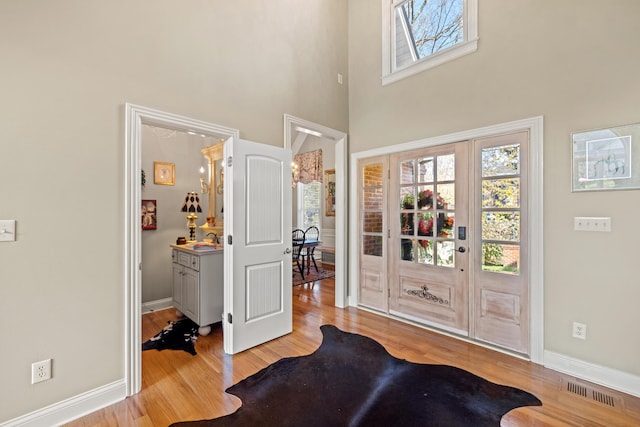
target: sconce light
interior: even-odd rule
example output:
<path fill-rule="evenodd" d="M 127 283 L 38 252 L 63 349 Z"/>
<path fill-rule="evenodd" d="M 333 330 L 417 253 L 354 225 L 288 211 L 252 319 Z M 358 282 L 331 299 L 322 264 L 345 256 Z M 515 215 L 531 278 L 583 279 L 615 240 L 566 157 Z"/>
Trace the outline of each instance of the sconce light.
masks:
<path fill-rule="evenodd" d="M 221 165 L 220 170 L 218 183 L 216 187 L 216 190 L 217 194 L 221 195 L 223 194 L 224 186 L 224 162 L 222 162 Z"/>
<path fill-rule="evenodd" d="M 201 166 L 199 172 L 200 170 L 200 179 L 201 193 L 204 194 L 208 194 L 210 189 L 209 190 L 209 185 L 206 181 L 205 183 L 204 175 L 205 171 L 204 167 Z"/>
<path fill-rule="evenodd" d="M 197 218 L 196 212 L 200 213 L 202 210 L 199 204 L 199 198 L 197 193 L 193 192 L 189 192 L 185 198 L 184 204 L 181 210 L 183 212 L 189 212 L 189 215 L 187 216 L 189 233 L 189 241 L 195 241 L 195 231 L 196 225 L 195 221 Z"/>
<path fill-rule="evenodd" d="M 294 162 L 292 162 L 292 187 L 295 188 L 296 188 L 298 180 L 299 180 L 299 166 Z"/>

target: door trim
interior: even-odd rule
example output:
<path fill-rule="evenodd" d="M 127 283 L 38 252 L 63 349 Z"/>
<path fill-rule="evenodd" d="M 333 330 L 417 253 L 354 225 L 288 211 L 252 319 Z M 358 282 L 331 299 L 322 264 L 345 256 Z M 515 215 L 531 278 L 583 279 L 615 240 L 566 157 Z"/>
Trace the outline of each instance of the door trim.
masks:
<path fill-rule="evenodd" d="M 543 365 L 544 347 L 544 279 L 543 238 L 543 116 L 530 118 L 423 139 L 405 143 L 383 147 L 351 154 L 350 162 L 351 170 L 357 170 L 357 161 L 364 158 L 391 154 L 401 151 L 406 151 L 519 131 L 528 131 L 530 136 L 529 147 L 529 218 L 536 218 L 535 222 L 531 220 L 528 225 L 529 237 L 529 260 L 530 270 L 529 274 L 530 292 L 530 361 Z M 349 258 L 357 260 L 359 256 L 358 249 L 358 218 L 357 177 L 351 176 L 349 183 L 350 208 L 349 213 Z M 356 307 L 359 278 L 358 266 L 351 264 L 349 268 L 349 305 Z"/>
<path fill-rule="evenodd" d="M 123 253 L 125 294 L 124 298 L 125 326 L 125 373 L 126 395 L 130 396 L 139 392 L 142 384 L 141 353 L 141 263 L 141 215 L 140 211 L 141 189 L 141 164 L 142 124 L 157 126 L 174 130 L 195 132 L 223 139 L 234 138 L 239 139 L 239 130 L 145 107 L 127 103 L 125 103 L 125 141 L 124 228 L 125 232 Z"/>
<path fill-rule="evenodd" d="M 348 161 L 348 142 L 346 133 L 311 122 L 288 114 L 284 114 L 284 148 L 292 149 L 295 142 L 293 138 L 298 127 L 315 135 L 319 134 L 324 137 L 335 141 L 335 155 L 336 187 L 346 190 L 338 193 L 336 198 L 335 235 L 335 306 L 345 308 L 348 304 L 348 292 L 350 288 L 347 284 L 347 244 L 347 203 Z"/>

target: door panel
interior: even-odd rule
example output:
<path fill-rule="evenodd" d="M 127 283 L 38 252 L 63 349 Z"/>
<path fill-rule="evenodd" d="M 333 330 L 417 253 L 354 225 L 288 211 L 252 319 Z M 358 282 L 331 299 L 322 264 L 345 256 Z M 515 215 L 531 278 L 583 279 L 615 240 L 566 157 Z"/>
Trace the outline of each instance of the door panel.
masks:
<path fill-rule="evenodd" d="M 463 335 L 468 335 L 468 254 L 467 241 L 457 238 L 456 227 L 467 226 L 468 218 L 468 159 L 466 143 L 458 143 L 390 155 L 390 177 L 389 206 L 390 228 L 389 256 L 390 272 L 390 311 L 394 314 L 437 325 Z"/>
<path fill-rule="evenodd" d="M 474 141 L 474 156 L 478 164 L 474 181 L 479 188 L 474 199 L 476 239 L 474 247 L 473 283 L 474 301 L 472 308 L 473 318 L 472 333 L 475 338 L 525 354 L 529 353 L 529 272 L 527 251 L 528 245 L 527 209 L 528 187 L 527 173 L 529 137 L 527 131 L 481 139 Z"/>
<path fill-rule="evenodd" d="M 225 160 L 226 176 L 224 193 L 225 221 L 225 260 L 224 349 L 226 353 L 234 354 L 291 332 L 292 327 L 291 222 L 291 151 L 282 148 L 242 140 L 225 142 Z"/>
<path fill-rule="evenodd" d="M 360 220 L 359 225 L 360 280 L 358 300 L 361 305 L 371 308 L 386 311 L 388 298 L 386 259 L 387 247 L 387 210 L 386 205 L 388 182 L 388 156 L 360 160 L 358 167 L 358 173 L 359 185 L 358 190 Z"/>

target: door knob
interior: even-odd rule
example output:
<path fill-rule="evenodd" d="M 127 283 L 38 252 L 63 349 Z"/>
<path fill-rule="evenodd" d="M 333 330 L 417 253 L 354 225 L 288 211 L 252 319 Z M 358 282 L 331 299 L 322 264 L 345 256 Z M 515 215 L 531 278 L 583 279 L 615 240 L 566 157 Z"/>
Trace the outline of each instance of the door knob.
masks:
<path fill-rule="evenodd" d="M 460 247 L 456 250 L 458 250 L 458 252 L 462 253 L 466 252 L 466 248 L 464 247 Z"/>
<path fill-rule="evenodd" d="M 285 248 L 287 249 L 283 252 L 286 254 L 288 254 L 292 252 L 293 251 L 289 248 Z"/>

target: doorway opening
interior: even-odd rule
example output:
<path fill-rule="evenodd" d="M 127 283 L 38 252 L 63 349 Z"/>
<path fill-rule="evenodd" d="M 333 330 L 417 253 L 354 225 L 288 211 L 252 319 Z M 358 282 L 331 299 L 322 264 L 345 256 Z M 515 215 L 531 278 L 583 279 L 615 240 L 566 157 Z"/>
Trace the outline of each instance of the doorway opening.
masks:
<path fill-rule="evenodd" d="M 141 254 L 142 228 L 141 214 L 142 126 L 146 125 L 184 132 L 193 132 L 222 140 L 239 139 L 239 130 L 194 119 L 127 103 L 125 109 L 125 198 L 124 205 L 125 229 L 123 259 L 124 264 L 125 282 L 125 370 L 126 394 L 130 396 L 139 392 L 142 384 L 141 371 L 141 317 L 142 313 L 141 290 L 142 282 L 141 278 L 142 262 Z"/>
<path fill-rule="evenodd" d="M 344 309 L 348 304 L 347 267 L 346 263 L 347 207 L 347 182 L 348 177 L 347 162 L 347 134 L 297 117 L 284 114 L 284 128 L 285 132 L 284 147 L 290 149 L 293 155 L 307 151 L 322 149 L 323 153 L 330 162 L 323 166 L 324 171 L 323 176 L 330 176 L 335 179 L 335 193 L 331 199 L 331 203 L 336 203 L 331 208 L 332 214 L 327 215 L 327 211 L 326 182 L 319 186 L 321 195 L 321 207 L 319 217 L 321 233 L 320 238 L 322 245 L 333 248 L 334 252 L 331 256 L 335 263 L 335 305 Z M 297 207 L 297 201 L 292 204 Z M 332 173 L 327 175 L 327 171 Z"/>

